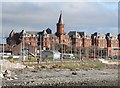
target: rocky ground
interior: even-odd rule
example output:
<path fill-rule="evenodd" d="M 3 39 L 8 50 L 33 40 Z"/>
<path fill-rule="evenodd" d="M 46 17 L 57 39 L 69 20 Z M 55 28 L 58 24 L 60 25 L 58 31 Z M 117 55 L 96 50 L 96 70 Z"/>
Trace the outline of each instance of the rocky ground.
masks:
<path fill-rule="evenodd" d="M 118 75 L 116 70 L 114 69 L 98 70 L 92 70 L 84 71 L 86 70 L 74 71 L 70 71 L 69 69 L 57 70 L 59 69 L 53 70 L 49 70 L 43 69 L 45 70 L 38 71 L 34 70 L 28 71 L 29 70 L 24 70 L 24 72 L 19 72 L 16 77 L 18 79 L 3 79 L 3 86 L 7 86 L 20 85 L 27 86 L 25 85 L 29 86 L 44 85 L 74 85 L 74 84 L 79 86 L 80 85 L 89 85 L 93 86 L 91 85 L 99 86 L 103 85 L 104 86 L 110 85 L 114 86 L 117 85 Z"/>
<path fill-rule="evenodd" d="M 27 67 L 23 69 L 15 69 L 7 70 L 7 71 L 2 74 L 4 74 L 3 79 L 1 75 L 2 81 L 2 86 L 34 86 L 117 86 L 118 84 L 118 66 L 114 65 L 109 65 L 104 68 L 100 69 L 88 68 L 90 69 L 83 69 L 77 68 L 73 70 L 65 68 L 66 69 L 60 68 L 56 68 L 34 67 Z"/>

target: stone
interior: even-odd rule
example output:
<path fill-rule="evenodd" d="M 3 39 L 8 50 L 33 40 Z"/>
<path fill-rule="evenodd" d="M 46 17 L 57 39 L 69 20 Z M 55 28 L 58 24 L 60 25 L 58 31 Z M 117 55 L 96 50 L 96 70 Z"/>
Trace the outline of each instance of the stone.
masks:
<path fill-rule="evenodd" d="M 4 78 L 4 77 L 2 73 L 0 73 L 0 78 Z"/>
<path fill-rule="evenodd" d="M 3 75 L 5 77 L 10 77 L 11 75 L 11 71 L 7 70 L 6 69 Z"/>
<path fill-rule="evenodd" d="M 77 75 L 77 72 L 72 72 L 72 75 Z"/>

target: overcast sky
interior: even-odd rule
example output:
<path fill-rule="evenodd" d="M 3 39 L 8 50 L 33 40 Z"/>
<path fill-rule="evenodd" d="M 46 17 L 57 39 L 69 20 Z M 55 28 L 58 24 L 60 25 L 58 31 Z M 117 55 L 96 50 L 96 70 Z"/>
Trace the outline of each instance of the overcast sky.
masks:
<path fill-rule="evenodd" d="M 53 33 L 57 32 L 56 31 L 56 23 L 57 23 L 60 12 L 62 10 L 63 15 L 63 19 L 65 26 L 65 32 L 73 31 L 80 31 L 85 32 L 88 34 L 90 34 L 96 32 L 100 33 L 104 33 L 104 34 L 109 32 L 113 34 L 117 34 L 118 32 L 118 3 L 116 2 L 2 2 L 2 12 L 1 10 L 2 16 L 2 28 L 4 31 L 4 35 L 7 37 L 10 32 L 10 31 L 14 29 L 14 31 L 19 32 L 24 29 L 24 30 L 29 31 L 40 31 L 44 30 L 48 28 L 52 29 Z"/>

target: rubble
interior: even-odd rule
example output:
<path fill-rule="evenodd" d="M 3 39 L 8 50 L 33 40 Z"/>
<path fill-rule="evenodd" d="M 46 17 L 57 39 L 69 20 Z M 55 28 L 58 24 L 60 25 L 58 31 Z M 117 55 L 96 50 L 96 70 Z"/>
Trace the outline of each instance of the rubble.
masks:
<path fill-rule="evenodd" d="M 19 79 L 16 77 L 18 75 L 12 75 L 10 70 L 6 70 L 2 73 L 0 73 L 0 78 L 10 81 L 15 79 Z"/>
<path fill-rule="evenodd" d="M 2 73 L 0 73 L 0 78 L 4 78 L 4 77 Z"/>
<path fill-rule="evenodd" d="M 7 60 L 3 59 L 5 60 L 0 60 L 0 68 L 1 66 L 0 78 L 10 81 L 12 80 L 16 80 L 19 78 L 15 77 L 18 75 L 12 74 L 14 73 L 10 70 L 19 69 L 24 69 L 25 67 L 25 66 L 19 63 L 12 63 Z"/>
<path fill-rule="evenodd" d="M 10 61 L 3 59 L 5 60 L 0 60 L 0 63 L 1 71 L 9 70 L 14 69 L 24 69 L 26 66 L 19 63 L 11 63 Z"/>
<path fill-rule="evenodd" d="M 4 71 L 3 76 L 9 78 L 11 75 L 11 71 L 7 70 L 5 70 L 5 73 Z"/>

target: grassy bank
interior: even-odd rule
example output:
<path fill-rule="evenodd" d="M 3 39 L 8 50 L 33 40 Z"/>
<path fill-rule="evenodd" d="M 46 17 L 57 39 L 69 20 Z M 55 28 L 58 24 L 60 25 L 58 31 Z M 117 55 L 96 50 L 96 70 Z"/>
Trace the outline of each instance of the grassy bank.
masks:
<path fill-rule="evenodd" d="M 72 70 L 77 68 L 84 69 L 94 68 L 99 69 L 105 67 L 105 64 L 102 63 L 97 60 L 94 60 L 92 59 L 93 60 L 85 58 L 83 61 L 80 61 L 80 59 L 64 59 L 62 63 L 59 59 L 58 61 L 58 59 L 53 61 L 53 59 L 52 58 L 48 58 L 44 59 L 44 63 L 42 63 L 42 62 L 38 64 L 37 62 L 37 58 L 31 57 L 30 57 L 24 62 L 26 62 L 25 65 L 28 66 L 40 67 L 43 68 L 41 67 L 46 68 L 52 68 L 50 69 L 54 68 L 67 69 L 71 69 Z M 15 62 L 18 61 L 12 58 L 7 58 L 7 60 L 9 60 L 11 62 Z M 33 62 L 34 63 L 29 63 L 29 62 Z M 47 62 L 50 61 L 50 63 Z"/>
<path fill-rule="evenodd" d="M 106 65 L 99 62 L 83 62 L 77 63 L 79 62 L 74 63 L 70 62 L 72 63 L 67 63 L 59 64 L 58 63 L 59 67 L 63 68 L 74 69 L 78 68 L 82 69 L 93 68 L 98 68 L 99 69 L 105 66 Z"/>
<path fill-rule="evenodd" d="M 44 63 L 36 64 L 38 63 L 34 64 L 28 64 L 30 63 L 26 64 L 24 64 L 29 66 L 32 67 L 33 66 L 38 68 L 38 66 L 41 70 L 43 68 L 46 69 L 55 69 L 53 68 L 62 69 L 68 69 L 72 70 L 79 69 L 92 69 L 90 68 L 99 69 L 104 68 L 106 65 L 100 62 L 68 62 L 60 63 L 62 62 L 59 62 L 55 63 L 47 63 L 49 64 Z"/>

